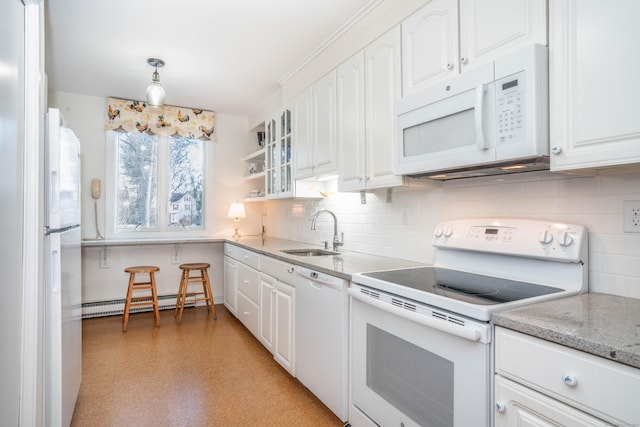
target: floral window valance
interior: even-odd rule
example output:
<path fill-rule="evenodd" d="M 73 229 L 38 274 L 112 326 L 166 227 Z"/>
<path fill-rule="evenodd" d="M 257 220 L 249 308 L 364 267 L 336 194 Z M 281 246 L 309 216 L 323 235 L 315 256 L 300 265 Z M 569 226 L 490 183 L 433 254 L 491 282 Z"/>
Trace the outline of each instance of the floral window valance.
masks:
<path fill-rule="evenodd" d="M 141 101 L 128 100 L 115 98 L 107 98 L 108 103 L 105 130 L 134 133 L 141 132 L 162 136 L 169 136 L 176 135 L 184 137 L 216 141 L 215 126 L 215 113 L 210 111 L 180 107 L 171 106 L 153 107 Z"/>

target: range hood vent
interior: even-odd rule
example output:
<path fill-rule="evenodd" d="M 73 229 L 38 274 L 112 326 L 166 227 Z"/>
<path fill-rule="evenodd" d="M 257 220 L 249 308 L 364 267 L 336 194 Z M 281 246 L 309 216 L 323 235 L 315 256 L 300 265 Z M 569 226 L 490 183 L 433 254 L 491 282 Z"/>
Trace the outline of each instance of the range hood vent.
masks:
<path fill-rule="evenodd" d="M 536 157 L 516 160 L 512 159 L 508 161 L 449 169 L 409 175 L 414 178 L 424 178 L 442 181 L 467 178 L 501 175 L 536 171 L 549 170 L 550 161 L 548 156 L 540 156 Z"/>

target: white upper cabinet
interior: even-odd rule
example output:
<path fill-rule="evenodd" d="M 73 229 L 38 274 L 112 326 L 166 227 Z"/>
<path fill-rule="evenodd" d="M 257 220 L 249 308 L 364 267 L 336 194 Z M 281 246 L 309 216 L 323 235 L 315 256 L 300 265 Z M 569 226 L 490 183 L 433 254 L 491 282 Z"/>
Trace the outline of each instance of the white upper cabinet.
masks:
<path fill-rule="evenodd" d="M 435 82 L 442 80 L 459 71 L 458 10 L 458 0 L 433 0 L 422 9 L 411 16 L 402 23 L 402 65 L 403 97 L 430 86 Z"/>
<path fill-rule="evenodd" d="M 314 148 L 313 152 L 314 156 L 314 175 L 319 175 L 337 172 L 337 166 L 336 119 L 336 72 L 333 70 L 314 84 L 312 88 L 313 96 L 313 136 Z"/>
<path fill-rule="evenodd" d="M 364 186 L 365 166 L 365 109 L 364 104 L 365 100 L 364 91 L 364 52 L 360 51 L 337 68 L 337 136 L 339 169 L 338 190 L 343 191 L 359 190 Z"/>
<path fill-rule="evenodd" d="M 547 0 L 460 0 L 460 60 L 463 71 L 491 61 L 517 49 L 532 44 L 547 45 Z"/>
<path fill-rule="evenodd" d="M 339 191 L 353 191 L 389 187 L 402 185 L 404 178 L 393 174 L 393 147 L 395 123 L 394 104 L 400 97 L 400 77 L 401 73 L 400 60 L 400 28 L 396 27 L 376 40 L 337 68 L 337 126 L 339 161 L 340 171 L 338 185 Z"/>
<path fill-rule="evenodd" d="M 336 72 L 333 70 L 296 97 L 294 103 L 294 127 L 296 134 L 296 139 L 294 148 L 295 179 L 302 179 L 337 172 L 336 114 Z"/>
<path fill-rule="evenodd" d="M 605 2 L 594 0 L 566 0 L 551 2 L 550 17 L 550 110 L 551 170 L 567 170 L 622 165 L 640 162 L 640 121 L 637 116 L 640 109 L 640 86 L 638 82 L 639 58 L 636 54 L 640 31 L 637 19 L 640 14 L 640 2 L 633 0 L 621 0 L 614 2 Z"/>
<path fill-rule="evenodd" d="M 479 66 L 517 49 L 533 43 L 547 45 L 547 0 L 433 0 L 402 23 L 403 97 L 419 91 L 454 75 Z"/>
<path fill-rule="evenodd" d="M 393 174 L 393 158 L 395 127 L 394 105 L 401 95 L 401 70 L 400 27 L 396 27 L 365 48 L 364 52 L 365 76 L 365 110 L 366 172 L 365 188 L 370 189 L 387 187 L 403 184 L 403 177 Z"/>
<path fill-rule="evenodd" d="M 294 165 L 296 178 L 301 178 L 313 176 L 313 128 L 312 87 L 309 87 L 294 99 L 293 124 L 296 131 L 296 143 L 294 147 Z"/>
<path fill-rule="evenodd" d="M 294 192 L 292 172 L 292 108 L 286 107 L 280 110 L 265 122 L 265 129 L 266 151 L 265 155 L 266 189 L 266 197 L 270 199 L 279 198 L 292 197 Z"/>

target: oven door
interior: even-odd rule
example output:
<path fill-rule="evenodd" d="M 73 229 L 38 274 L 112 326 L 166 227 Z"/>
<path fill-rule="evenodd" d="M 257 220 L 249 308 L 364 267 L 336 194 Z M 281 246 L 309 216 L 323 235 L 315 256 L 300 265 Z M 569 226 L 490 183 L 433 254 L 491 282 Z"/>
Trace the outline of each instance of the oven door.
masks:
<path fill-rule="evenodd" d="M 357 290 L 350 289 L 351 301 L 351 411 L 355 420 L 359 410 L 380 426 L 429 426 L 433 427 L 470 426 L 490 426 L 490 344 L 478 336 L 490 337 L 490 327 L 488 323 L 472 322 L 471 333 L 460 328 L 461 333 L 451 333 L 456 327 L 448 324 L 452 319 L 429 318 L 412 312 L 405 316 L 400 313 L 405 310 L 363 295 Z M 436 316 L 444 314 L 439 312 L 434 309 Z M 470 320 L 460 317 L 464 323 Z M 444 324 L 441 329 L 437 322 Z"/>

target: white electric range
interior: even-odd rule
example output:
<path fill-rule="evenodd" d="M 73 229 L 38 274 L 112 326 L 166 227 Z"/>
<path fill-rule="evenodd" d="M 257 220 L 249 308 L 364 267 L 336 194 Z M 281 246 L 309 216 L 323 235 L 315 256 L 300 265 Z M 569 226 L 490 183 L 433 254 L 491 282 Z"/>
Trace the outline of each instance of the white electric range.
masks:
<path fill-rule="evenodd" d="M 446 221 L 439 224 L 432 235 L 437 257 L 433 266 L 353 274 L 349 292 L 351 299 L 351 366 L 352 400 L 350 419 L 352 425 L 371 425 L 490 426 L 492 418 L 491 403 L 492 372 L 491 365 L 491 312 L 587 292 L 588 233 L 585 226 L 555 222 L 506 218 L 494 219 L 480 218 Z"/>

